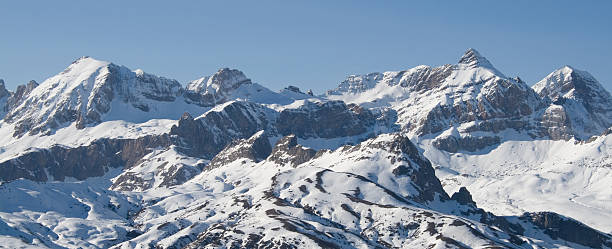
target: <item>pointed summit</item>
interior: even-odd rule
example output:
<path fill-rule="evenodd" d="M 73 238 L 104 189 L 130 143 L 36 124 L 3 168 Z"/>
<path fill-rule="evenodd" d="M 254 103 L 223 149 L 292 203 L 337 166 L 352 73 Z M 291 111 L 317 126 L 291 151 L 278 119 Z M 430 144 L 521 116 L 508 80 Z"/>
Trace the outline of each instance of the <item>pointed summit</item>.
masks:
<path fill-rule="evenodd" d="M 458 63 L 467 67 L 468 68 L 477 68 L 479 67 L 488 69 L 494 71 L 494 73 L 501 75 L 501 73 L 492 65 L 490 61 L 483 56 L 476 50 L 472 48 L 469 48 L 464 54 L 461 58 Z"/>
<path fill-rule="evenodd" d="M 588 72 L 575 69 L 569 66 L 565 66 L 554 71 L 532 87 L 537 94 L 544 98 L 548 98 L 552 100 L 552 104 L 562 106 L 574 132 L 575 136 L 582 139 L 586 139 L 591 136 L 602 133 L 612 125 L 612 97 L 608 91 Z"/>

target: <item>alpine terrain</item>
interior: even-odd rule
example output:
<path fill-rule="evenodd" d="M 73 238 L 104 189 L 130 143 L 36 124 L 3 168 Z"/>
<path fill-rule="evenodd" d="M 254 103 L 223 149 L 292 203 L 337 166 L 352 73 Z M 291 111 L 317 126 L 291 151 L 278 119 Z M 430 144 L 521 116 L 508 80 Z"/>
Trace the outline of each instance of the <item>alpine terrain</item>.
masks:
<path fill-rule="evenodd" d="M 433 67 L 424 65 L 404 70 L 350 76 L 320 96 L 291 85 L 275 92 L 251 80 L 240 70 L 223 68 L 213 74 L 185 83 L 88 57 L 79 58 L 60 73 L 41 82 L 31 81 L 10 91 L 0 79 L 0 248 L 612 248 L 612 96 L 590 73 L 566 65 L 537 82 L 526 83 L 517 76 L 506 76 L 475 49 L 468 49 L 457 63 Z"/>

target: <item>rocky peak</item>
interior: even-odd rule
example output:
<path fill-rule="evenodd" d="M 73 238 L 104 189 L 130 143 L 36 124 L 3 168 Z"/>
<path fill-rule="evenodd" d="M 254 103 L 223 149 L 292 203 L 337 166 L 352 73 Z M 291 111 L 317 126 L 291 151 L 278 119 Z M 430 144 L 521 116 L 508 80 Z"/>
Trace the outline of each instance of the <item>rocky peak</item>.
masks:
<path fill-rule="evenodd" d="M 1 79 L 0 80 L 0 99 L 4 98 L 5 97 L 9 96 L 10 93 L 8 91 L 5 86 L 5 82 Z"/>
<path fill-rule="evenodd" d="M 212 106 L 229 100 L 229 96 L 231 95 L 232 91 L 237 89 L 241 86 L 247 84 L 252 84 L 251 80 L 246 77 L 243 72 L 235 69 L 221 68 L 215 74 L 189 82 L 186 88 L 188 90 L 185 94 L 189 101 L 202 106 Z"/>
<path fill-rule="evenodd" d="M 280 139 L 275 145 L 270 155 L 267 160 L 271 161 L 283 166 L 292 166 L 294 167 L 308 161 L 314 157 L 316 153 L 316 151 L 312 149 L 303 147 L 297 143 L 297 138 L 294 134 L 290 134 Z"/>
<path fill-rule="evenodd" d="M 552 124 L 551 130 L 559 131 L 559 129 L 554 129 L 560 122 L 562 127 L 566 127 L 565 135 L 554 135 L 553 140 L 556 136 L 567 140 L 571 137 L 575 137 L 579 139 L 587 139 L 591 136 L 598 135 L 606 129 L 612 126 L 612 97 L 608 91 L 588 72 L 575 69 L 569 66 L 566 66 L 554 71 L 532 87 L 537 94 L 546 99 L 550 99 L 552 104 L 543 118 L 544 124 Z"/>
<path fill-rule="evenodd" d="M 476 50 L 472 48 L 469 48 L 464 54 L 458 62 L 460 66 L 464 66 L 467 68 L 485 68 L 490 70 L 494 72 L 495 74 L 502 75 L 492 64 L 490 61 L 483 56 Z"/>

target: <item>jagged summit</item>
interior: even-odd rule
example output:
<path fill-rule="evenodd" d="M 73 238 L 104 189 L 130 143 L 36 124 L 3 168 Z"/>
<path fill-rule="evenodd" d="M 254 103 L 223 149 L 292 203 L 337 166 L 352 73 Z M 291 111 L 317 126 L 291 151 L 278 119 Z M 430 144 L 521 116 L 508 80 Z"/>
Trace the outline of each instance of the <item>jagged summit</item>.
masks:
<path fill-rule="evenodd" d="M 464 54 L 461 58 L 458 63 L 460 65 L 464 65 L 469 68 L 479 68 L 477 67 L 486 68 L 492 70 L 495 74 L 502 75 L 492 64 L 490 61 L 483 56 L 476 50 L 472 48 L 469 48 Z"/>

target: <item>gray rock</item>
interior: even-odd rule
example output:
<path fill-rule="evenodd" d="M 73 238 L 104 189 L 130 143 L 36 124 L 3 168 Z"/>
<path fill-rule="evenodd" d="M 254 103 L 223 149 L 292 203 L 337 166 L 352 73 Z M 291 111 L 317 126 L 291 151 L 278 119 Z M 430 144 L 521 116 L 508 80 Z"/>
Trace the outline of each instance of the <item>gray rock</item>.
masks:
<path fill-rule="evenodd" d="M 284 135 L 293 134 L 301 138 L 319 137 L 324 138 L 330 138 L 352 136 L 362 134 L 368 131 L 368 128 L 374 126 L 376 119 L 374 115 L 368 110 L 357 105 L 351 104 L 347 105 L 341 101 L 331 101 L 322 103 L 305 102 L 305 105 L 295 109 L 286 109 L 281 112 L 276 123 L 276 128 L 280 134 Z"/>
<path fill-rule="evenodd" d="M 470 136 L 462 137 L 450 136 L 445 137 L 440 137 L 435 139 L 432 143 L 436 148 L 453 153 L 460 151 L 468 151 L 472 152 L 483 149 L 490 146 L 498 144 L 502 141 L 498 136 L 489 137 L 491 136 Z"/>
<path fill-rule="evenodd" d="M 169 146 L 171 142 L 168 136 L 147 136 L 135 139 L 99 139 L 86 146 L 80 146 L 74 148 L 56 145 L 48 149 L 36 149 L 26 152 L 15 158 L 0 163 L 0 181 L 10 181 L 21 178 L 27 179 L 40 182 L 50 180 L 48 177 L 51 176 L 53 180 L 62 181 L 67 177 L 71 177 L 81 180 L 91 177 L 101 176 L 108 171 L 109 168 L 124 167 L 129 168 L 134 165 L 144 156 L 149 153 L 151 148 Z"/>
<path fill-rule="evenodd" d="M 184 114 L 176 125 L 171 128 L 170 135 L 180 139 L 176 142 L 179 146 L 178 150 L 183 153 L 190 156 L 211 159 L 226 146 L 236 139 L 248 138 L 260 130 L 269 130 L 268 121 L 266 114 L 266 110 L 263 106 L 246 102 L 241 102 L 237 101 L 226 105 L 221 111 L 215 112 L 209 112 L 201 118 L 195 119 L 188 114 Z"/>

